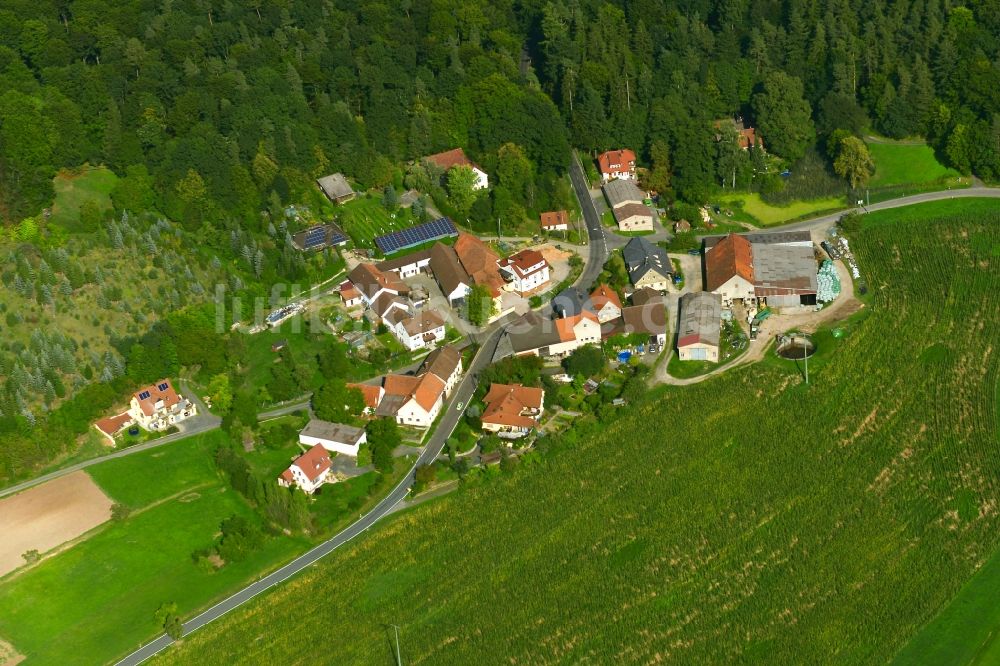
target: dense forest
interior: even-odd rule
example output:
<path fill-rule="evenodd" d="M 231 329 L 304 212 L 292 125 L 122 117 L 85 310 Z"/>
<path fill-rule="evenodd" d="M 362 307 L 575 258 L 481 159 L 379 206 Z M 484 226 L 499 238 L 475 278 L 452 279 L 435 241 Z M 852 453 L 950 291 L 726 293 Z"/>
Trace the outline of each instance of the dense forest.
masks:
<path fill-rule="evenodd" d="M 340 170 L 370 188 L 401 180 L 400 164 L 433 151 L 462 146 L 494 175 L 499 185 L 472 214 L 488 220 L 492 208 L 537 210 L 566 166 L 571 145 L 590 151 L 625 146 L 636 148 L 642 163 L 656 168 L 659 187 L 697 204 L 741 156 L 716 145 L 712 119 L 744 115 L 758 126 L 769 149 L 792 162 L 839 129 L 858 134 L 866 126 L 892 137 L 924 135 L 951 166 L 989 178 L 1000 176 L 1000 70 L 997 65 L 1000 6 L 993 0 L 875 0 L 682 0 L 678 2 L 578 0 L 525 1 L 439 0 L 393 3 L 185 0 L 8 0 L 0 11 L 0 204 L 8 221 L 35 214 L 50 201 L 53 171 L 85 162 L 107 164 L 124 178 L 114 203 L 125 209 L 154 207 L 193 230 L 205 225 L 206 241 L 224 244 L 222 224 L 261 223 L 260 209 L 301 200 L 316 175 Z M 505 143 L 516 158 L 503 165 Z"/>

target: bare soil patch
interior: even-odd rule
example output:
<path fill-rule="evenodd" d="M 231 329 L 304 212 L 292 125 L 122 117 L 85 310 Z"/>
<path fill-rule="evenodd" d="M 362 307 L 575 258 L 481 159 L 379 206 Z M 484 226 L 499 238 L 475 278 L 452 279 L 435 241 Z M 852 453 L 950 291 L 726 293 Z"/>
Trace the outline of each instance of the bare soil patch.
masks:
<path fill-rule="evenodd" d="M 25 656 L 17 652 L 13 645 L 0 639 L 0 666 L 14 666 L 24 660 Z"/>
<path fill-rule="evenodd" d="M 84 471 L 77 471 L 4 499 L 0 501 L 0 564 L 0 577 L 25 564 L 23 554 L 34 549 L 41 554 L 77 537 L 109 519 L 113 503 Z"/>

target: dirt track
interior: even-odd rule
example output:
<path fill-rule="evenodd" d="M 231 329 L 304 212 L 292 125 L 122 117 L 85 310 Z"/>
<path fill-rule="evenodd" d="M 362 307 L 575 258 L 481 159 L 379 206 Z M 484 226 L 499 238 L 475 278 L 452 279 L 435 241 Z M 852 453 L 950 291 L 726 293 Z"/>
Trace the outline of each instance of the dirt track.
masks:
<path fill-rule="evenodd" d="M 4 535 L 0 543 L 0 577 L 25 564 L 23 554 L 35 548 L 41 554 L 77 537 L 109 519 L 112 502 L 84 471 L 79 471 L 35 487 L 0 501 L 0 534 Z"/>

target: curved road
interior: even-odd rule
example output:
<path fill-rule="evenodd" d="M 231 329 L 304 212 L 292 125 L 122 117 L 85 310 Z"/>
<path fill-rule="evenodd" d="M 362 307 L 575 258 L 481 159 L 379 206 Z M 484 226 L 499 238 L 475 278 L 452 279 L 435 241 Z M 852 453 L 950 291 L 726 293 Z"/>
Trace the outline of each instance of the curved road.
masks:
<path fill-rule="evenodd" d="M 447 439 L 457 425 L 463 411 L 452 406 L 458 404 L 467 404 L 475 391 L 478 375 L 490 363 L 504 328 L 498 325 L 486 338 L 447 404 L 444 414 L 417 460 L 406 475 L 383 500 L 357 521 L 327 541 L 322 543 L 284 566 L 255 582 L 184 623 L 184 635 L 194 631 L 234 609 L 261 593 L 293 576 L 339 547 L 361 534 L 386 515 L 406 497 L 413 482 L 416 467 L 433 462 L 442 451 Z M 173 639 L 164 634 L 117 662 L 118 666 L 135 666 L 150 658 L 173 643 Z"/>

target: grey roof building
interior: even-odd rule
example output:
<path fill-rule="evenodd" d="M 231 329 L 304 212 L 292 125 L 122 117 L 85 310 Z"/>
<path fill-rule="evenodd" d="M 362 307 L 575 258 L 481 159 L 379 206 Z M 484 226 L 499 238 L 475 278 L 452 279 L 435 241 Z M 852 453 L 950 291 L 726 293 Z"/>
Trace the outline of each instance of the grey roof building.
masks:
<path fill-rule="evenodd" d="M 760 245 L 791 244 L 812 247 L 811 232 L 806 231 L 790 231 L 747 233 L 737 234 L 756 246 Z M 712 248 L 728 235 L 714 235 L 703 238 L 706 250 Z"/>
<path fill-rule="evenodd" d="M 684 294 L 680 300 L 680 318 L 677 337 L 677 345 L 679 349 L 690 345 L 699 344 L 718 347 L 720 341 L 721 297 L 717 294 L 703 291 Z"/>
<path fill-rule="evenodd" d="M 559 293 L 552 301 L 552 307 L 554 312 L 560 317 L 564 318 L 574 316 L 581 313 L 585 310 L 591 309 L 589 295 L 581 289 L 577 287 L 570 287 Z"/>
<path fill-rule="evenodd" d="M 352 446 L 357 444 L 365 434 L 364 428 L 330 422 L 318 419 L 311 419 L 300 433 L 302 437 L 322 439 L 327 441 L 340 443 Z"/>
<path fill-rule="evenodd" d="M 666 251 L 662 248 L 651 243 L 642 237 L 637 237 L 630 240 L 622 250 L 623 258 L 632 283 L 637 284 L 651 271 L 664 278 L 669 278 L 673 272 L 673 268 Z"/>
<path fill-rule="evenodd" d="M 317 183 L 326 196 L 332 201 L 336 203 L 342 203 L 355 197 L 355 193 L 342 173 L 335 173 L 318 179 Z"/>
<path fill-rule="evenodd" d="M 645 195 L 631 179 L 616 179 L 608 182 L 602 188 L 612 209 L 629 203 L 638 204 L 642 204 L 645 199 Z"/>

